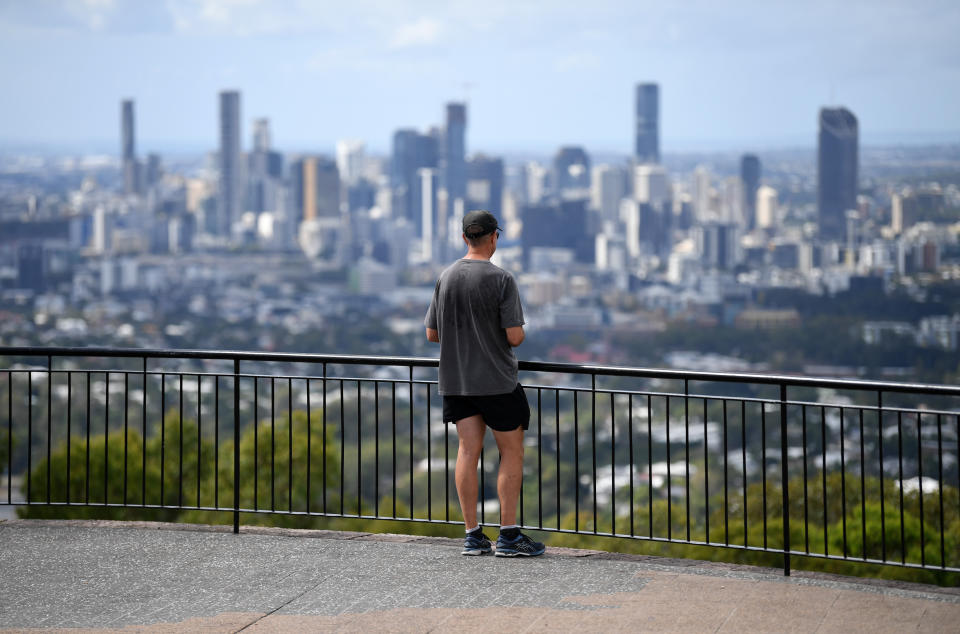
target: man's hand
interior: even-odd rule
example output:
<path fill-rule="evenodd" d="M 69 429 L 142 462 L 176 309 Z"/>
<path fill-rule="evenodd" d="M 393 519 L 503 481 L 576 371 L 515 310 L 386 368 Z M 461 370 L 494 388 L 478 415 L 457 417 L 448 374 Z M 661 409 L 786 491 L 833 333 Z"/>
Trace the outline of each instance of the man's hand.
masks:
<path fill-rule="evenodd" d="M 514 327 L 510 327 L 505 329 L 506 336 L 509 344 L 513 347 L 517 347 L 524 341 L 525 337 L 523 326 L 518 326 Z"/>
<path fill-rule="evenodd" d="M 439 334 L 438 330 L 430 328 L 426 328 L 426 337 L 429 342 L 439 343 L 440 341 Z"/>

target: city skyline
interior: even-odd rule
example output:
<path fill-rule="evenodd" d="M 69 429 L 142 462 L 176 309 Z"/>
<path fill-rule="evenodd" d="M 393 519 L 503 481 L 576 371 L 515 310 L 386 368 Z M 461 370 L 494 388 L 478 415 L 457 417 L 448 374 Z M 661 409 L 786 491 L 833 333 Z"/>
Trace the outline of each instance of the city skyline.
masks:
<path fill-rule="evenodd" d="M 136 102 L 140 151 L 215 150 L 216 93 L 236 89 L 245 99 L 242 133 L 246 139 L 254 119 L 268 117 L 274 125 L 274 145 L 287 151 L 331 150 L 337 138 L 364 138 L 370 151 L 386 155 L 395 129 L 424 128 L 442 117 L 440 103 L 466 102 L 471 113 L 468 152 L 550 152 L 563 145 L 581 145 L 592 150 L 632 154 L 633 109 L 630 97 L 637 83 L 652 82 L 660 85 L 661 152 L 815 145 L 818 108 L 839 103 L 859 114 L 863 144 L 960 140 L 960 115 L 955 110 L 960 63 L 951 39 L 960 21 L 960 11 L 950 3 L 928 2 L 909 7 L 893 2 L 857 3 L 835 10 L 821 3 L 767 9 L 745 2 L 720 9 L 697 3 L 680 10 L 639 3 L 600 2 L 588 12 L 563 2 L 544 15 L 531 6 L 410 3 L 401 8 L 375 2 L 321 10 L 307 3 L 262 3 L 172 2 L 147 5 L 118 2 L 50 2 L 0 5 L 0 56 L 12 98 L 0 106 L 0 139 L 6 144 L 58 145 L 98 152 L 116 148 L 115 102 L 128 97 Z M 44 41 L 44 54 L 23 59 L 25 45 Z M 70 91 L 69 108 L 63 108 L 63 91 Z"/>

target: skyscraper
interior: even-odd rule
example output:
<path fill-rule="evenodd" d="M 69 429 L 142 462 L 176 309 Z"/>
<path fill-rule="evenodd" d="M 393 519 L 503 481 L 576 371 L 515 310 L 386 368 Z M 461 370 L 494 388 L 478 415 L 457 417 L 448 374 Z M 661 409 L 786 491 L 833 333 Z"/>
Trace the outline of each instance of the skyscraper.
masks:
<path fill-rule="evenodd" d="M 434 240 L 437 235 L 440 224 L 437 214 L 437 168 L 419 168 L 418 173 L 420 197 L 419 201 L 420 225 L 422 229 L 422 254 L 425 260 L 429 261 L 433 259 L 433 252 Z"/>
<path fill-rule="evenodd" d="M 265 118 L 259 118 L 254 121 L 253 141 L 254 151 L 263 152 L 269 151 L 271 147 L 271 136 L 269 124 L 269 119 Z"/>
<path fill-rule="evenodd" d="M 661 166 L 645 164 L 634 167 L 634 195 L 637 201 L 643 203 L 649 203 L 656 206 L 660 206 L 671 197 L 671 194 L 668 175 L 666 169 Z"/>
<path fill-rule="evenodd" d="M 446 119 L 444 131 L 443 145 L 440 160 L 440 186 L 446 189 L 450 205 L 457 198 L 465 198 L 467 177 L 465 136 L 466 128 L 466 105 L 461 103 L 447 103 L 446 108 Z"/>
<path fill-rule="evenodd" d="M 711 207 L 712 177 L 710 171 L 706 166 L 700 165 L 695 168 L 693 176 L 692 187 L 692 193 L 696 216 L 701 221 L 708 219 L 712 216 L 714 211 Z"/>
<path fill-rule="evenodd" d="M 256 212 L 279 211 L 278 196 L 283 173 L 283 154 L 271 150 L 271 137 L 269 120 L 265 118 L 259 118 L 254 121 L 253 140 L 253 150 L 248 154 L 247 175 L 247 210 Z"/>
<path fill-rule="evenodd" d="M 428 134 L 422 134 L 414 129 L 402 129 L 396 131 L 393 138 L 393 148 L 391 166 L 391 186 L 393 190 L 393 216 L 397 218 L 406 218 L 414 225 L 416 237 L 422 237 L 422 218 L 419 212 L 420 188 L 420 180 L 418 176 L 418 170 L 425 167 L 436 168 L 438 163 L 438 144 L 440 132 L 432 129 Z"/>
<path fill-rule="evenodd" d="M 845 235 L 847 210 L 855 209 L 858 183 L 858 121 L 852 112 L 842 107 L 821 109 L 819 114 L 818 179 L 817 200 L 820 238 L 832 240 L 842 240 Z"/>
<path fill-rule="evenodd" d="M 484 209 L 489 211 L 501 220 L 504 180 L 504 167 L 502 159 L 489 157 L 478 154 L 471 157 L 467 165 L 466 211 L 477 209 Z"/>
<path fill-rule="evenodd" d="M 294 162 L 291 167 L 291 179 L 293 186 L 293 202 L 296 209 L 296 220 L 306 222 L 321 219 L 333 219 L 339 221 L 340 215 L 340 183 L 339 172 L 335 161 L 323 156 L 308 156 Z"/>
<path fill-rule="evenodd" d="M 758 188 L 756 200 L 756 227 L 763 229 L 767 229 L 775 227 L 777 223 L 777 191 L 771 187 L 767 186 L 762 186 Z"/>
<path fill-rule="evenodd" d="M 746 222 L 746 226 L 749 231 L 756 227 L 756 211 L 757 191 L 759 187 L 761 170 L 761 165 L 758 157 L 751 154 L 745 154 L 741 160 L 741 178 L 743 186 L 743 210 Z"/>
<path fill-rule="evenodd" d="M 352 185 L 356 183 L 361 179 L 363 172 L 365 156 L 365 144 L 362 140 L 346 139 L 341 139 L 336 142 L 335 150 L 336 156 L 336 161 L 340 176 L 341 181 L 348 185 Z"/>
<path fill-rule="evenodd" d="M 639 163 L 660 163 L 659 126 L 659 86 L 655 83 L 641 83 L 636 86 L 635 113 L 635 160 Z"/>
<path fill-rule="evenodd" d="M 221 235 L 229 235 L 234 222 L 238 221 L 242 210 L 242 194 L 244 190 L 242 180 L 240 121 L 240 93 L 236 91 L 221 91 L 219 95 L 219 137 L 220 141 L 219 162 L 220 173 L 218 185 L 217 212 L 217 233 Z"/>
<path fill-rule="evenodd" d="M 619 219 L 620 202 L 626 196 L 626 176 L 621 167 L 602 164 L 592 168 L 591 183 L 591 206 L 598 211 L 602 220 L 614 223 Z"/>
<path fill-rule="evenodd" d="M 121 149 L 123 184 L 123 190 L 125 194 L 132 194 L 139 193 L 138 180 L 138 169 L 135 145 L 135 128 L 134 105 L 133 100 L 123 100 L 121 104 Z"/>
<path fill-rule="evenodd" d="M 556 193 L 561 197 L 582 198 L 589 196 L 591 173 L 590 159 L 585 150 L 578 146 L 565 146 L 560 148 L 554 158 L 553 165 L 554 185 Z"/>

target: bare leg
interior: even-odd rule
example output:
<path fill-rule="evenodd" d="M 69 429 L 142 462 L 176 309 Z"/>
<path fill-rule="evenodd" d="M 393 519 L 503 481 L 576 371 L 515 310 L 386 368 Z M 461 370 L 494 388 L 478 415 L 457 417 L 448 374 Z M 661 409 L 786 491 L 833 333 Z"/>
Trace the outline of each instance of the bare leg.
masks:
<path fill-rule="evenodd" d="M 455 470 L 455 481 L 465 526 L 471 528 L 478 525 L 477 518 L 478 484 L 477 466 L 483 446 L 483 440 L 486 429 L 486 425 L 480 415 L 475 415 L 456 422 L 459 441 L 459 447 Z"/>
<path fill-rule="evenodd" d="M 508 432 L 493 431 L 501 455 L 497 483 L 500 506 L 501 526 L 508 526 L 517 524 L 517 506 L 522 485 L 523 456 L 524 452 L 522 426 Z"/>

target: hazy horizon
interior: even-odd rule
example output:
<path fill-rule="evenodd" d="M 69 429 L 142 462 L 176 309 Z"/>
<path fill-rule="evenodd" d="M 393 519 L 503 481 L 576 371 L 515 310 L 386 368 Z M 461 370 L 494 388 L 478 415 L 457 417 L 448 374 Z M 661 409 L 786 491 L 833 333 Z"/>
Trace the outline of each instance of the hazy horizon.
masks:
<path fill-rule="evenodd" d="M 864 144 L 928 143 L 939 138 L 960 139 L 960 49 L 954 39 L 960 28 L 960 4 L 941 0 L 906 3 L 893 0 L 789 3 L 740 2 L 720 4 L 697 0 L 675 6 L 643 1 L 598 0 L 589 5 L 559 0 L 548 5 L 514 0 L 459 2 L 356 0 L 348 4 L 286 0 L 169 0 L 145 3 L 126 0 L 39 0 L 27 3 L 0 0 L 0 64 L 8 97 L 0 103 L 0 137 L 6 144 L 32 144 L 118 152 L 120 100 L 131 97 L 136 103 L 137 152 L 214 149 L 217 144 L 217 92 L 240 89 L 243 145 L 249 148 L 252 119 L 270 118 L 275 147 L 290 151 L 330 151 L 338 138 L 360 138 L 372 152 L 386 153 L 394 129 L 442 124 L 444 102 L 468 101 L 468 152 L 548 152 L 562 145 L 581 145 L 592 151 L 629 153 L 632 149 L 634 85 L 639 82 L 659 83 L 662 152 L 744 150 L 815 145 L 818 108 L 841 103 L 857 115 Z"/>

